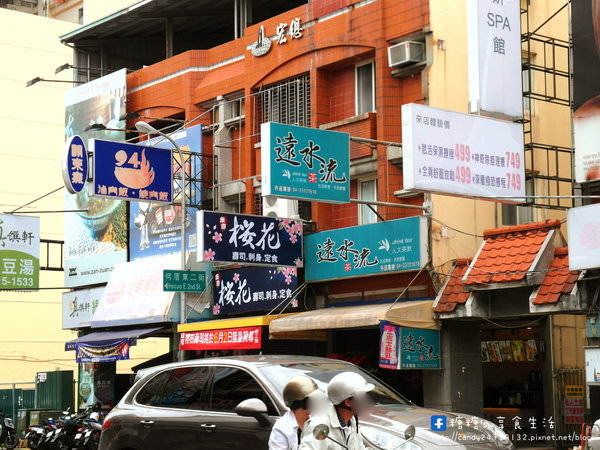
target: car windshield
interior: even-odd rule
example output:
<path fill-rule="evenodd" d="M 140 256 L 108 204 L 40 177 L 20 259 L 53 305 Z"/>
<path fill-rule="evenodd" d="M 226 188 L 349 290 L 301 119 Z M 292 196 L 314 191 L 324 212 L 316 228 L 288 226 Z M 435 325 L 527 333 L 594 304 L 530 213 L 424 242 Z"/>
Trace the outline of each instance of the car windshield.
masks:
<path fill-rule="evenodd" d="M 329 381 L 337 374 L 348 371 L 358 373 L 364 377 L 368 382 L 373 384 L 375 387 L 369 394 L 375 404 L 380 405 L 401 404 L 408 405 L 410 402 L 382 382 L 356 366 L 340 362 L 330 362 L 306 363 L 294 363 L 260 367 L 259 369 L 264 375 L 273 385 L 281 396 L 285 385 L 289 379 L 297 375 L 306 375 L 314 379 L 320 389 L 326 392 Z"/>

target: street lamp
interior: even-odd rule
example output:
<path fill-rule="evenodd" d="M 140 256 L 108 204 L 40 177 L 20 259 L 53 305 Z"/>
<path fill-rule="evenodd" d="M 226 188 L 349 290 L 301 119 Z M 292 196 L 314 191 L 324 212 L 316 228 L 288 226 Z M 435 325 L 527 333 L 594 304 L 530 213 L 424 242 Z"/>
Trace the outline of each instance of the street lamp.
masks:
<path fill-rule="evenodd" d="M 155 134 L 163 137 L 169 141 L 174 146 L 178 152 L 181 165 L 181 177 L 182 181 L 181 196 L 181 209 L 182 213 L 181 234 L 181 270 L 186 270 L 186 206 L 185 199 L 186 185 L 185 162 L 183 152 L 177 143 L 168 135 L 156 129 L 145 121 L 139 121 L 134 125 L 139 132 L 149 134 Z M 185 303 L 185 292 L 180 292 L 180 322 L 181 324 L 185 323 L 186 304 Z M 179 350 L 179 360 L 183 360 L 184 355 L 183 350 Z"/>

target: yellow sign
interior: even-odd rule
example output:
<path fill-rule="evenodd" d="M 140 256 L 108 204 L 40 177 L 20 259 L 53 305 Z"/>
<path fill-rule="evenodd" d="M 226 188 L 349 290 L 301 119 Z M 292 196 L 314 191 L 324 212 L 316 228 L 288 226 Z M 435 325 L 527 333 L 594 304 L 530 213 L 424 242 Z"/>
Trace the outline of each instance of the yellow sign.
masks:
<path fill-rule="evenodd" d="M 583 398 L 584 396 L 584 386 L 582 385 L 566 385 L 565 388 L 565 397 L 572 398 Z"/>

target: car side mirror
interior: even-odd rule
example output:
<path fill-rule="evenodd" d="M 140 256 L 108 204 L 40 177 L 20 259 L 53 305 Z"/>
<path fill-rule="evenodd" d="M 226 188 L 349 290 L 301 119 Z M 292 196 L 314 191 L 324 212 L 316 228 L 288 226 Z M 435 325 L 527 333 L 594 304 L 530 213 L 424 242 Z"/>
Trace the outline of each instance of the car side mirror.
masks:
<path fill-rule="evenodd" d="M 266 426 L 270 424 L 270 422 L 268 419 L 268 410 L 266 404 L 261 400 L 257 398 L 251 398 L 242 401 L 236 406 L 235 411 L 238 415 L 245 417 L 254 417 L 262 426 Z"/>
<path fill-rule="evenodd" d="M 406 441 L 410 441 L 411 440 L 415 437 L 416 433 L 416 430 L 414 425 L 408 425 L 404 431 L 404 438 Z"/>

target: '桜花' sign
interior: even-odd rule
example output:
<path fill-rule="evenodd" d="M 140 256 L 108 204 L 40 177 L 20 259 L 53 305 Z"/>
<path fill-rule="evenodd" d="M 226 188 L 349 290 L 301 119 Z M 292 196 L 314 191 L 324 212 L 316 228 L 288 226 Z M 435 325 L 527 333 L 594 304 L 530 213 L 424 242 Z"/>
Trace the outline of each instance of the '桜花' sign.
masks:
<path fill-rule="evenodd" d="M 306 236 L 305 249 L 306 281 L 320 281 L 333 279 L 390 273 L 402 271 L 417 270 L 424 266 L 428 259 L 426 218 L 419 216 L 359 226 L 323 231 Z"/>
<path fill-rule="evenodd" d="M 262 265 L 302 267 L 302 221 L 296 220 L 205 211 L 200 211 L 198 215 L 198 260 L 208 262 L 215 261 Z"/>
<path fill-rule="evenodd" d="M 37 289 L 39 285 L 39 272 L 40 222 L 39 217 L 8 215 L 10 214 L 0 214 L 0 288 L 5 290 L 16 289 Z"/>
<path fill-rule="evenodd" d="M 237 313 L 250 311 L 269 310 L 278 306 L 282 306 L 291 300 L 293 308 L 297 306 L 297 300 L 292 300 L 292 293 L 297 289 L 297 269 L 292 267 L 246 267 L 217 272 L 214 276 L 213 303 L 213 314 Z"/>
<path fill-rule="evenodd" d="M 345 133 L 268 122 L 261 124 L 262 194 L 289 198 L 336 203 L 348 203 L 350 196 L 349 134 Z"/>
<path fill-rule="evenodd" d="M 522 125 L 515 123 L 448 111 L 417 104 L 402 105 L 403 164 L 404 188 L 408 190 L 419 190 L 485 198 L 500 197 L 517 201 L 525 195 L 525 167 Z"/>
<path fill-rule="evenodd" d="M 406 328 L 397 326 L 383 320 L 380 324 L 380 357 L 379 366 L 383 368 L 392 369 L 441 369 L 440 352 L 440 333 L 438 330 Z"/>
<path fill-rule="evenodd" d="M 82 138 L 76 135 L 69 138 L 67 141 L 63 158 L 63 177 L 67 191 L 72 194 L 82 191 L 87 181 L 88 175 L 88 158 L 86 148 Z"/>
<path fill-rule="evenodd" d="M 214 350 L 237 349 L 261 349 L 262 329 L 259 325 L 255 327 L 231 328 L 219 330 L 206 330 L 181 333 L 181 339 L 180 350 Z"/>
<path fill-rule="evenodd" d="M 90 147 L 93 153 L 94 179 L 92 190 L 92 195 L 96 196 L 138 201 L 147 201 L 167 203 L 172 203 L 172 152 L 168 149 L 94 139 L 90 139 Z"/>
<path fill-rule="evenodd" d="M 469 88 L 470 106 L 472 112 L 481 111 L 499 113 L 512 117 L 522 117 L 522 67 L 520 0 L 469 0 L 467 4 L 468 10 L 468 52 Z"/>

